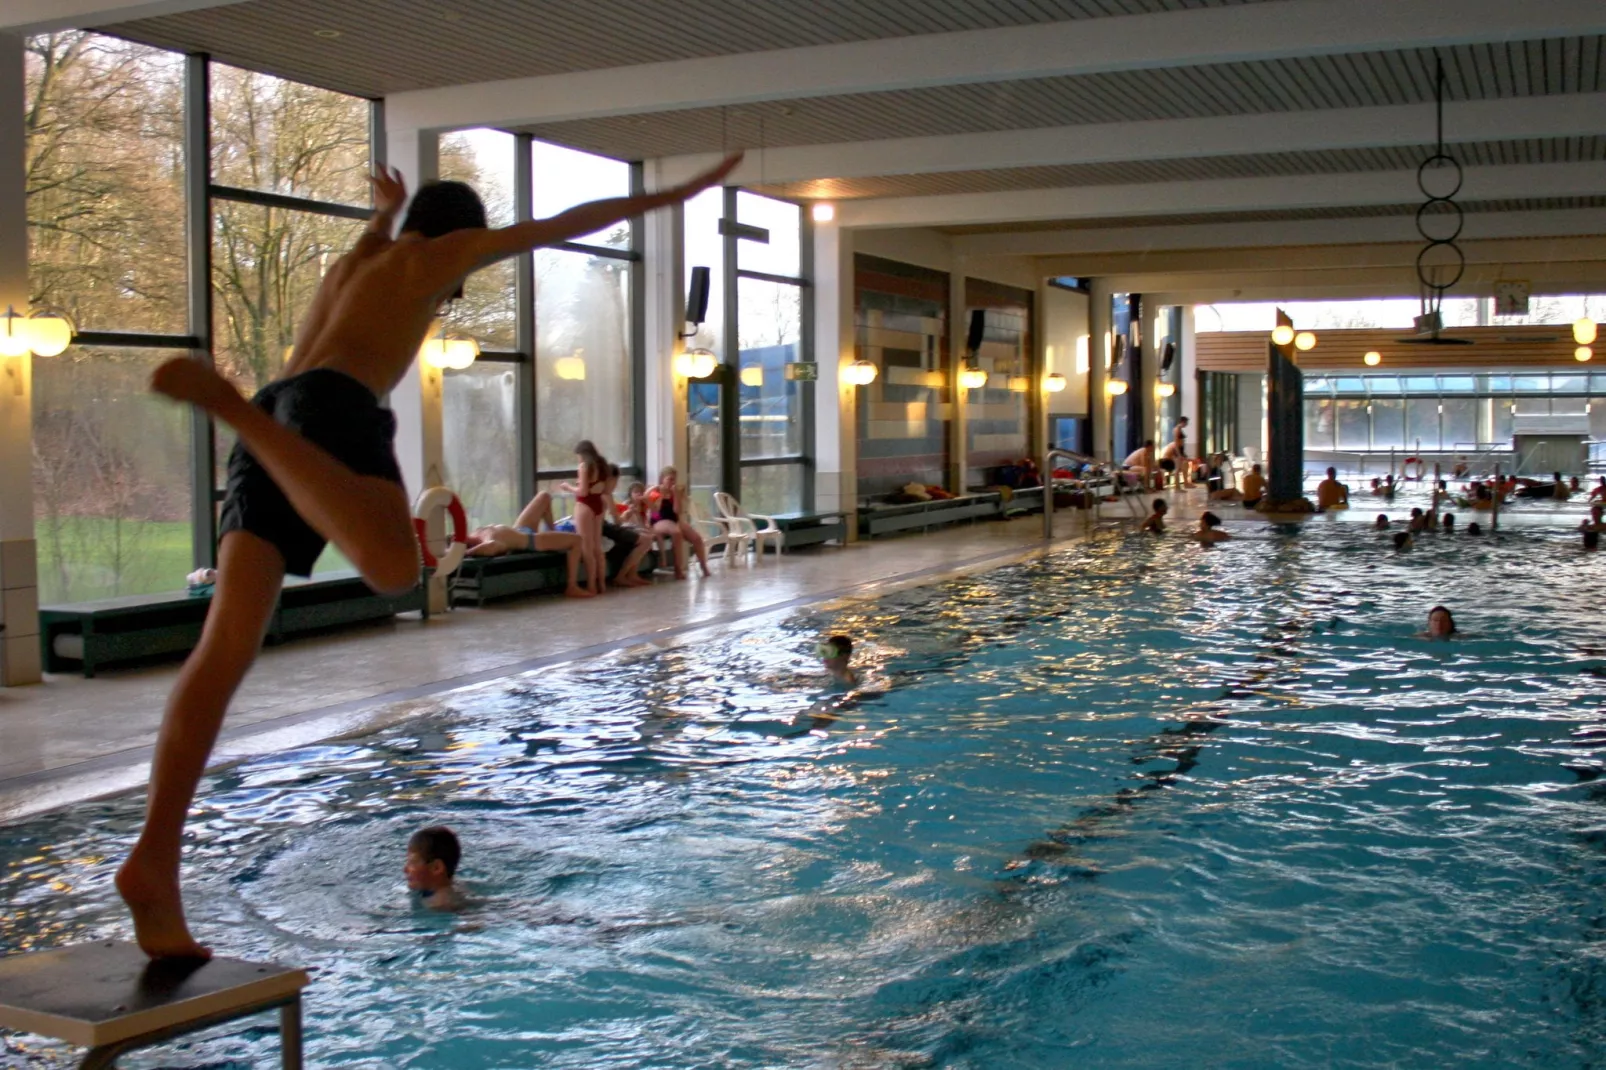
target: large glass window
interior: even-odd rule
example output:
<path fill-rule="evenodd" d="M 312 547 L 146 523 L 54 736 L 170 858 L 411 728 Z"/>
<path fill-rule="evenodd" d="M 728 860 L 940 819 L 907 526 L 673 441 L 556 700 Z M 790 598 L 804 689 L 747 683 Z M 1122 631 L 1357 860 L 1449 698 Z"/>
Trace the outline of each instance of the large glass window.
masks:
<path fill-rule="evenodd" d="M 533 215 L 537 218 L 545 218 L 591 200 L 628 196 L 630 192 L 630 169 L 627 163 L 543 142 L 532 142 L 531 156 L 533 183 Z M 630 224 L 618 223 L 602 231 L 575 239 L 578 243 L 627 250 L 631 244 Z"/>
<path fill-rule="evenodd" d="M 190 503 L 190 419 L 187 410 L 149 392 L 149 374 L 161 362 L 182 354 L 158 349 L 113 349 L 78 345 L 57 357 L 33 361 L 33 468 L 40 602 L 47 604 L 180 589 L 193 566 Z"/>
<path fill-rule="evenodd" d="M 72 31 L 27 39 L 25 73 L 26 202 L 29 225 L 29 277 L 32 302 L 68 312 L 81 330 L 184 334 L 187 330 L 183 133 L 183 57 L 104 36 Z"/>
<path fill-rule="evenodd" d="M 1340 399 L 1337 403 L 1337 436 L 1338 448 L 1342 450 L 1368 450 L 1371 444 L 1370 421 L 1367 402 L 1359 399 Z"/>
<path fill-rule="evenodd" d="M 606 457 L 626 467 L 633 454 L 632 364 L 630 358 L 630 264 L 626 260 L 577 252 L 543 249 L 535 254 L 537 425 L 537 464 L 542 471 L 574 467 L 574 445 L 582 439 L 591 439 Z"/>
<path fill-rule="evenodd" d="M 1405 448 L 1405 401 L 1398 398 L 1376 398 L 1371 402 L 1373 435 L 1371 448 L 1379 450 L 1400 449 Z"/>
<path fill-rule="evenodd" d="M 745 459 L 796 456 L 802 452 L 801 408 L 798 383 L 786 378 L 785 365 L 800 360 L 802 299 L 800 287 L 743 277 L 738 280 L 739 334 L 738 392 L 740 397 L 741 455 Z"/>
<path fill-rule="evenodd" d="M 1441 435 L 1443 448 L 1450 450 L 1475 448 L 1478 440 L 1477 399 L 1462 397 L 1446 397 L 1442 403 Z"/>
<path fill-rule="evenodd" d="M 516 220 L 513 201 L 515 138 L 512 134 L 491 130 L 477 129 L 445 135 L 440 142 L 439 177 L 464 182 L 476 189 L 485 205 L 489 224 L 493 227 L 509 226 Z M 517 348 L 515 281 L 517 259 L 506 259 L 472 274 L 466 279 L 464 297 L 454 302 L 451 315 L 453 329 L 473 336 L 485 350 L 512 351 Z"/>
<path fill-rule="evenodd" d="M 1440 448 L 1439 403 L 1436 398 L 1411 398 L 1406 401 L 1406 449 L 1436 450 Z"/>
<path fill-rule="evenodd" d="M 510 524 L 522 506 L 520 487 L 519 426 L 517 407 L 517 377 L 514 364 L 479 361 L 464 370 L 443 373 L 443 459 L 452 485 L 468 514 L 471 528 L 493 523 Z"/>
<path fill-rule="evenodd" d="M 371 154 L 369 129 L 370 105 L 362 99 L 221 64 L 211 65 L 212 182 L 220 186 L 365 207 L 370 201 Z"/>

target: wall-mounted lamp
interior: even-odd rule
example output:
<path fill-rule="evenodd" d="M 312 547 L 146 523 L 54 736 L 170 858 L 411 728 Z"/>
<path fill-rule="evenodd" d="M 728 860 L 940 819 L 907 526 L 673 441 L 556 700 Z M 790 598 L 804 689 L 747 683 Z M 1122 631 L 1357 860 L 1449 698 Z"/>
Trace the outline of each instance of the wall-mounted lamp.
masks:
<path fill-rule="evenodd" d="M 554 372 L 557 378 L 570 381 L 584 381 L 586 377 L 586 366 L 582 355 L 584 350 L 577 350 L 574 354 L 568 357 L 560 358 L 554 362 Z"/>
<path fill-rule="evenodd" d="M 1307 331 L 1302 331 L 1295 335 L 1294 340 L 1293 339 L 1295 348 L 1301 351 L 1308 351 L 1314 348 L 1317 344 L 1317 339 L 1314 333 Z"/>
<path fill-rule="evenodd" d="M 1043 386 L 1045 391 L 1049 393 L 1058 393 L 1064 391 L 1067 387 L 1068 383 L 1066 377 L 1060 373 L 1054 372 L 1045 376 Z"/>
<path fill-rule="evenodd" d="M 51 357 L 59 355 L 72 343 L 75 333 L 73 326 L 65 316 L 48 310 L 41 310 L 27 316 L 18 313 L 9 305 L 4 315 L 0 317 L 0 356 L 21 356 L 31 351 L 39 357 Z"/>
<path fill-rule="evenodd" d="M 867 386 L 877 378 L 878 368 L 873 362 L 863 359 L 859 359 L 841 368 L 840 379 L 843 384 L 854 386 Z"/>
<path fill-rule="evenodd" d="M 764 368 L 759 365 L 750 365 L 741 369 L 739 376 L 741 383 L 746 386 L 756 388 L 762 387 L 764 382 Z"/>
<path fill-rule="evenodd" d="M 682 377 L 688 379 L 704 379 L 713 373 L 718 363 L 715 354 L 706 348 L 695 348 L 681 353 L 675 360 L 675 371 Z"/>
<path fill-rule="evenodd" d="M 1156 397 L 1167 398 L 1174 396 L 1176 392 L 1176 385 L 1168 382 L 1158 382 L 1155 386 Z"/>
<path fill-rule="evenodd" d="M 1575 351 L 1574 356 L 1577 361 L 1582 362 L 1586 362 L 1590 360 L 1593 354 L 1591 347 L 1584 345 L 1578 347 Z"/>
<path fill-rule="evenodd" d="M 1117 379 L 1108 379 L 1105 384 L 1105 389 L 1108 395 L 1113 397 L 1127 393 L 1129 386 L 1128 381 Z"/>
<path fill-rule="evenodd" d="M 427 339 L 421 346 L 419 356 L 426 366 L 442 370 L 462 370 L 471 366 L 481 351 L 478 343 L 472 338 L 450 336 L 443 330 L 440 336 Z"/>
<path fill-rule="evenodd" d="M 834 205 L 828 202 L 818 202 L 813 205 L 811 211 L 813 221 L 820 223 L 829 223 L 835 219 L 835 210 Z"/>
<path fill-rule="evenodd" d="M 1287 346 L 1295 340 L 1295 332 L 1292 326 L 1285 324 L 1278 324 L 1270 334 L 1273 343 L 1279 346 Z"/>
<path fill-rule="evenodd" d="M 967 365 L 959 372 L 959 380 L 962 388 L 973 390 L 984 388 L 988 385 L 989 375 L 985 370 L 975 365 Z"/>
<path fill-rule="evenodd" d="M 1369 351 L 1363 357 L 1364 364 L 1370 367 L 1376 367 L 1381 363 L 1382 357 L 1381 353 L 1377 351 Z"/>
<path fill-rule="evenodd" d="M 1594 320 L 1586 316 L 1576 321 L 1572 326 L 1574 341 L 1581 346 L 1591 346 L 1597 339 L 1597 325 Z"/>

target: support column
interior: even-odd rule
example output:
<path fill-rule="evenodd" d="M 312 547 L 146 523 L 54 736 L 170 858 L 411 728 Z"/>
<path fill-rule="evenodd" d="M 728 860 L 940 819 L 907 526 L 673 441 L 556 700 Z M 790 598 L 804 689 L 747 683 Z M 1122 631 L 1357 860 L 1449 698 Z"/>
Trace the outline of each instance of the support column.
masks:
<path fill-rule="evenodd" d="M 37 571 L 31 477 L 31 354 L 18 357 L 0 357 L 0 456 L 7 460 L 0 464 L 0 627 L 0 685 L 13 686 L 41 681 L 38 617 Z M 17 36 L 0 32 L 0 313 L 9 305 L 25 315 L 29 308 L 28 249 L 26 209 L 23 40 Z"/>
<path fill-rule="evenodd" d="M 1088 388 L 1089 392 L 1089 410 L 1092 426 L 1092 455 L 1107 460 L 1109 455 L 1112 412 L 1111 399 L 1104 386 L 1110 377 L 1109 363 L 1113 345 L 1112 290 L 1105 280 L 1093 279 L 1090 285 L 1089 313 L 1090 341 Z"/>
<path fill-rule="evenodd" d="M 686 382 L 674 374 L 674 362 L 684 348 L 685 286 L 683 259 L 684 209 L 678 204 L 672 208 L 647 214 L 642 224 L 644 243 L 643 248 L 645 377 L 641 387 L 645 392 L 646 468 L 643 481 L 651 485 L 662 467 L 672 465 L 684 475 L 688 466 Z M 649 192 L 663 188 L 661 160 L 647 163 L 644 184 Z"/>
<path fill-rule="evenodd" d="M 967 261 L 963 256 L 955 256 L 949 278 L 949 317 L 950 352 L 954 355 L 949 373 L 952 400 L 950 427 L 950 459 L 947 490 L 958 495 L 965 492 L 968 461 L 967 433 L 969 393 L 960 382 L 960 373 L 971 357 L 966 345 L 969 321 L 966 288 Z"/>
<path fill-rule="evenodd" d="M 450 484 L 443 453 L 443 372 L 415 360 L 388 400 L 397 422 L 396 453 L 408 495 L 413 498 L 429 487 Z M 439 142 L 433 131 L 387 129 L 385 143 L 387 158 L 385 162 L 401 171 L 409 190 L 415 191 L 422 183 L 438 177 Z M 444 581 L 433 581 L 428 594 L 431 613 L 446 610 L 446 593 Z M 429 535 L 432 541 L 444 538 L 444 518 L 437 516 L 431 520 Z"/>
<path fill-rule="evenodd" d="M 1274 508 L 1264 511 L 1309 511 L 1308 501 L 1302 510 L 1294 504 L 1303 500 L 1303 398 L 1302 373 L 1293 359 L 1293 346 L 1281 347 L 1268 340 L 1267 417 L 1269 439 L 1267 445 L 1267 497 Z M 1276 322 L 1292 327 L 1292 320 L 1279 308 Z"/>
<path fill-rule="evenodd" d="M 1196 319 L 1194 305 L 1185 302 L 1182 306 L 1182 323 L 1180 343 L 1178 388 L 1182 395 L 1181 415 L 1187 417 L 1193 435 L 1198 436 L 1203 432 L 1200 418 L 1196 352 Z"/>
<path fill-rule="evenodd" d="M 835 221 L 814 224 L 814 332 L 819 378 L 815 385 L 815 510 L 821 512 L 856 508 L 857 433 L 857 407 L 859 388 L 842 381 L 843 370 L 857 358 L 857 334 L 854 319 L 854 269 L 851 232 L 843 232 Z M 856 525 L 849 523 L 849 541 L 856 539 Z"/>

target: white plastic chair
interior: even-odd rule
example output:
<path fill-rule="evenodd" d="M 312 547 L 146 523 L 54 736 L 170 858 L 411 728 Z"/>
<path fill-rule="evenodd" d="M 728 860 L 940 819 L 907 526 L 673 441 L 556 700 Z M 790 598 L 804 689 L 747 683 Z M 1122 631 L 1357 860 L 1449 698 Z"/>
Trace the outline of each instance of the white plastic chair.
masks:
<path fill-rule="evenodd" d="M 762 558 L 765 544 L 770 543 L 774 545 L 777 558 L 783 552 L 785 535 L 771 515 L 748 513 L 733 496 L 721 490 L 714 495 L 715 503 L 734 533 L 739 533 L 741 539 L 755 550 L 757 557 Z M 761 520 L 764 526 L 759 526 Z"/>
<path fill-rule="evenodd" d="M 687 512 L 686 520 L 704 536 L 706 550 L 711 553 L 717 549 L 722 550 L 722 557 L 728 560 L 738 553 L 744 552 L 747 546 L 746 538 L 724 518 L 711 518 L 704 515 L 696 502 L 688 497 L 684 499 Z"/>

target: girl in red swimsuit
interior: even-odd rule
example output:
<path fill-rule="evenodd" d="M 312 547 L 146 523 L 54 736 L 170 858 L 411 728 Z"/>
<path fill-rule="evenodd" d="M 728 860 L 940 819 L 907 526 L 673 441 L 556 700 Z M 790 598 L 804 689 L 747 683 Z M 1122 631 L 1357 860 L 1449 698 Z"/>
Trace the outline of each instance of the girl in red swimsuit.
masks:
<path fill-rule="evenodd" d="M 576 501 L 574 512 L 575 529 L 581 540 L 581 559 L 584 566 L 587 586 L 595 594 L 601 594 L 605 588 L 605 560 L 602 544 L 602 524 L 606 508 L 605 498 L 597 490 L 606 485 L 611 468 L 590 440 L 581 440 L 574 449 L 579 460 L 575 489 Z"/>

